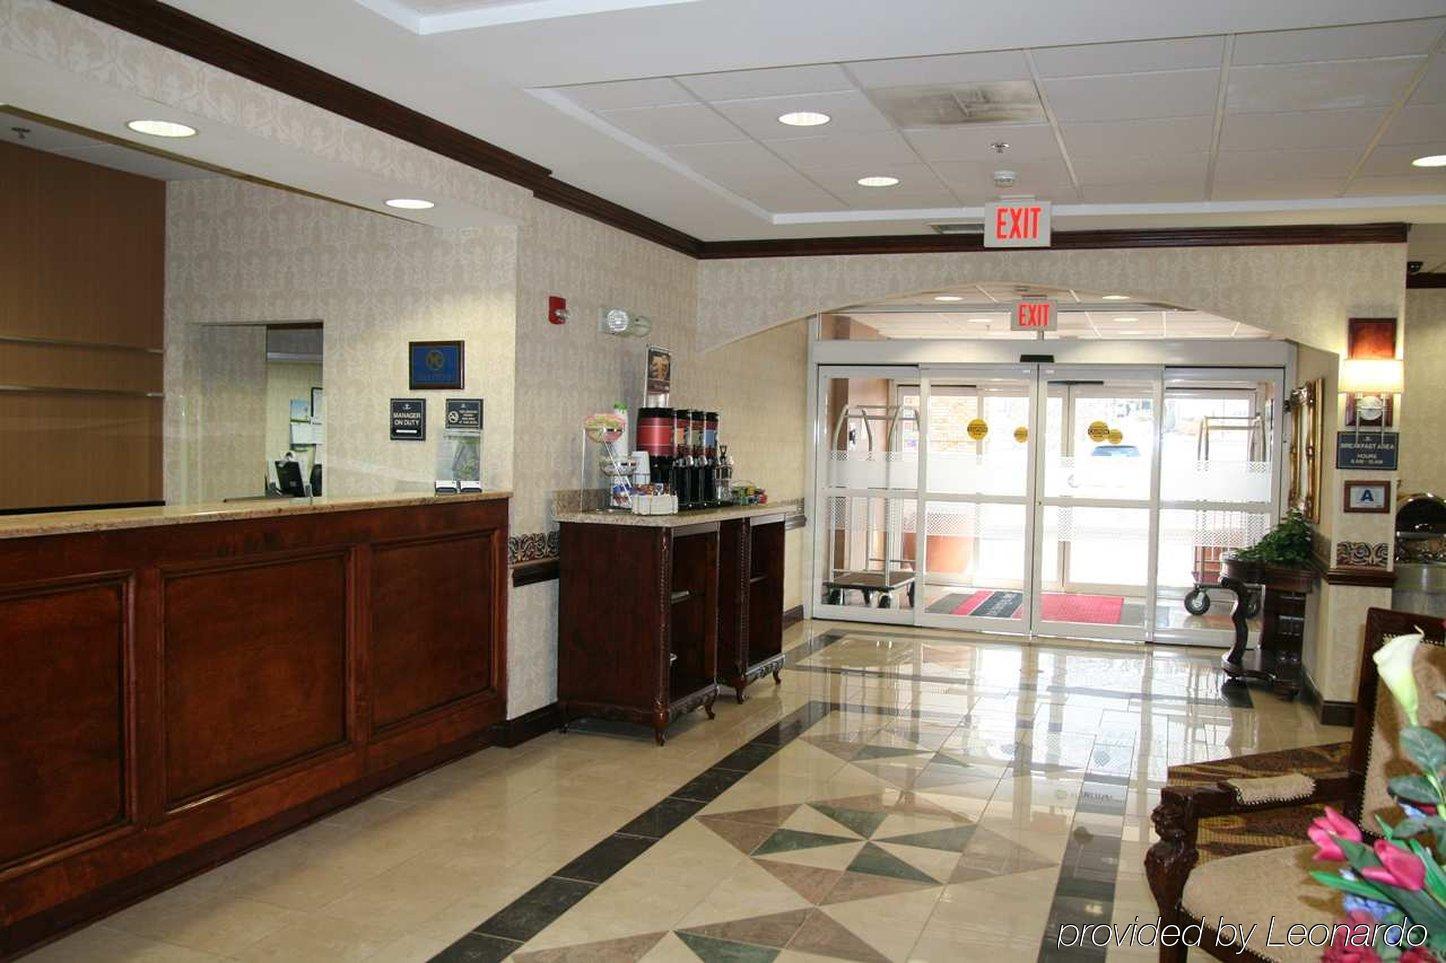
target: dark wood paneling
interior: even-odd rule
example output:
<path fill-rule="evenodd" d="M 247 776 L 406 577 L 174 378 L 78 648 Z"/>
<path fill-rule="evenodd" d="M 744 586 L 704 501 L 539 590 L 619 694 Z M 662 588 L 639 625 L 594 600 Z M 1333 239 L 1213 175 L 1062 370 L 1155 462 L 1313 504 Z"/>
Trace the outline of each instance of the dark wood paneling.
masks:
<path fill-rule="evenodd" d="M 498 745 L 509 748 L 513 748 L 535 738 L 559 728 L 563 721 L 558 705 L 554 702 L 497 725 L 493 731 L 494 740 Z"/>
<path fill-rule="evenodd" d="M 492 584 L 492 539 L 486 535 L 379 546 L 371 557 L 371 646 L 369 655 L 374 728 L 380 729 L 444 705 L 493 688 L 493 600 L 473 587 Z"/>
<path fill-rule="evenodd" d="M 166 799 L 169 807 L 343 743 L 346 738 L 348 607 L 345 555 L 335 554 L 263 564 L 214 568 L 195 574 L 170 574 L 163 580 L 164 644 L 162 655 Z"/>
<path fill-rule="evenodd" d="M 0 871 L 29 856 L 72 843 L 122 821 L 126 816 L 125 741 L 123 701 L 127 617 L 124 582 L 117 580 L 60 587 L 46 586 L 0 595 Z"/>
<path fill-rule="evenodd" d="M 1389 588 L 1394 585 L 1396 578 L 1394 571 L 1383 570 L 1330 568 L 1319 567 L 1319 575 L 1326 584 L 1371 587 Z"/>
<path fill-rule="evenodd" d="M 1411 289 L 1423 289 L 1446 288 L 1446 273 L 1439 273 L 1421 272 L 1423 273 L 1410 274 L 1406 275 L 1406 288 Z"/>
<path fill-rule="evenodd" d="M 1253 227 L 1142 229 L 1121 230 L 1055 231 L 1052 236 L 1050 250 L 1219 246 L 1302 245 L 1380 243 L 1405 243 L 1408 225 L 1401 223 L 1330 225 L 1280 225 Z M 696 256 L 702 259 L 919 253 L 984 252 L 982 235 L 921 235 L 866 236 L 702 242 Z"/>
<path fill-rule="evenodd" d="M 804 610 L 801 604 L 785 610 L 783 614 L 782 625 L 784 630 L 804 620 Z"/>
<path fill-rule="evenodd" d="M 0 540 L 0 599 L 34 596 L 44 582 L 70 592 L 88 586 L 130 585 L 120 620 L 134 627 L 122 666 L 112 630 L 77 633 L 72 648 L 62 620 L 54 626 L 0 608 L 0 768 L 32 768 L 42 759 L 54 780 L 37 805 L 8 770 L 0 773 L 0 817 L 13 855 L 16 839 L 32 855 L 0 871 L 0 958 L 170 884 L 319 814 L 487 742 L 505 715 L 507 501 L 460 498 L 413 507 L 371 508 Z M 472 660 L 492 667 L 488 690 L 374 734 L 364 724 L 372 700 L 368 671 L 372 553 L 409 543 L 447 544 L 485 546 L 485 563 L 464 562 L 466 581 L 416 581 L 413 609 L 488 612 L 486 632 L 467 635 L 487 651 Z M 424 645 L 412 650 L 413 666 L 392 664 L 390 676 L 437 677 L 429 659 L 450 655 Z M 84 710 L 107 724 L 104 740 L 74 718 Z M 56 812 L 75 805 L 67 791 L 85 794 L 84 820 Z M 338 626 L 349 622 L 353 634 L 337 667 Z M 115 623 L 115 602 L 99 609 L 96 626 Z M 86 608 L 67 599 L 60 613 L 77 618 Z M 442 596 L 443 591 L 487 598 L 483 603 Z M 199 788 L 202 793 L 178 808 L 171 801 Z M 125 821 L 115 815 L 117 797 L 126 800 Z M 82 743 L 72 751 L 61 733 Z"/>
<path fill-rule="evenodd" d="M 75 507 L 99 503 L 159 501 L 163 486 L 163 399 L 100 395 L 0 392 L 0 476 L 0 505 L 7 509 L 26 509 L 42 506 Z"/>
<path fill-rule="evenodd" d="M 559 576 L 559 566 L 557 558 L 553 558 L 515 564 L 512 568 L 512 587 L 520 587 L 552 580 L 556 580 Z"/>

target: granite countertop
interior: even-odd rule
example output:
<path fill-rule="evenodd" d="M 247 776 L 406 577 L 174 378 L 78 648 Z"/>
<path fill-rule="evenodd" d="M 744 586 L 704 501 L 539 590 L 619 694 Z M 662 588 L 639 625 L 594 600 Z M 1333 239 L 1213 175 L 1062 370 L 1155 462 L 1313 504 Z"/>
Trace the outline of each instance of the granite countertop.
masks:
<path fill-rule="evenodd" d="M 725 521 L 742 517 L 769 515 L 785 515 L 801 511 L 801 504 L 797 502 L 782 502 L 760 505 L 736 506 L 722 508 L 693 510 L 670 515 L 636 515 L 625 511 L 597 510 L 574 512 L 560 512 L 555 515 L 555 521 L 562 523 L 602 524 L 644 527 L 681 527 L 695 524 Z"/>
<path fill-rule="evenodd" d="M 385 495 L 251 500 L 202 504 L 69 511 L 7 516 L 0 516 L 0 539 L 96 532 L 101 531 L 317 513 L 504 499 L 510 496 L 510 491 L 487 491 L 478 493 L 436 495 L 426 492 L 414 492 Z"/>

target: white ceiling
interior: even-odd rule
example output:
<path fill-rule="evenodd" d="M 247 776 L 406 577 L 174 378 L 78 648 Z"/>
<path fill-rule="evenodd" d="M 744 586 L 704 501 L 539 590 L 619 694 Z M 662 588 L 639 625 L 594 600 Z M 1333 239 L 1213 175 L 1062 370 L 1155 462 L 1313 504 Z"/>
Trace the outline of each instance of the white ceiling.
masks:
<path fill-rule="evenodd" d="M 1171 305 L 1133 300 L 1106 300 L 1105 295 L 1122 296 L 1127 292 L 1092 292 L 1035 285 L 996 283 L 969 285 L 845 308 L 835 314 L 867 326 L 883 339 L 1034 339 L 1034 333 L 1010 331 L 1010 313 L 1013 303 L 1024 297 L 1043 297 L 1055 300 L 1059 310 L 1057 331 L 1046 337 L 1066 339 L 1261 339 L 1273 337 L 1268 331 L 1203 312 L 1186 310 Z M 935 301 L 937 295 L 962 298 L 952 302 Z"/>
<path fill-rule="evenodd" d="M 930 221 L 968 217 L 997 193 L 989 174 L 1002 166 L 1019 173 L 1018 192 L 1056 200 L 1057 228 L 1395 220 L 1446 221 L 1446 171 L 1412 168 L 1411 158 L 1446 151 L 1446 0 L 1217 0 L 1102 0 L 1086 5 L 1067 0 L 904 0 L 840 7 L 836 0 L 493 0 L 170 0 L 171 4 L 547 165 L 559 178 L 705 239 L 920 232 Z M 948 90 L 970 102 L 1003 99 L 1024 122 L 932 125 Z M 787 128 L 776 121 L 779 113 L 821 109 L 835 119 L 823 128 Z M 856 178 L 881 172 L 901 178 L 897 188 L 861 189 Z M 990 150 L 994 140 L 1011 145 L 1001 159 Z"/>
<path fill-rule="evenodd" d="M 225 176 L 215 172 L 168 158 L 109 142 L 0 111 L 0 141 L 11 143 L 162 181 L 182 180 Z"/>

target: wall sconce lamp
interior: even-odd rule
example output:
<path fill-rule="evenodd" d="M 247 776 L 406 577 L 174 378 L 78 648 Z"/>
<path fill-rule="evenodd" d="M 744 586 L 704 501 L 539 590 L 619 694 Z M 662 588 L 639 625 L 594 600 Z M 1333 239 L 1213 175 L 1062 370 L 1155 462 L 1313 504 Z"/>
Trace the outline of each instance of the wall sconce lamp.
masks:
<path fill-rule="evenodd" d="M 602 314 L 600 328 L 604 333 L 622 337 L 644 337 L 652 330 L 652 322 L 650 318 L 621 308 L 604 308 Z"/>
<path fill-rule="evenodd" d="M 1340 362 L 1338 392 L 1353 397 L 1354 409 L 1356 428 L 1366 424 L 1378 424 L 1383 430 L 1390 419 L 1390 396 L 1402 393 L 1404 388 L 1404 365 L 1401 359 L 1391 358 L 1379 359 L 1345 359 Z"/>

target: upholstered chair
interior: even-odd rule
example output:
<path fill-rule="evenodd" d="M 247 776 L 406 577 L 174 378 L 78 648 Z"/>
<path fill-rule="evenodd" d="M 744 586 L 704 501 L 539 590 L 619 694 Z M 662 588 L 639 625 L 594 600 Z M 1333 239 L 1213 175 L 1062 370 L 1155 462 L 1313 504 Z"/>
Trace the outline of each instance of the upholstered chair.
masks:
<path fill-rule="evenodd" d="M 1402 817 L 1386 789 L 1389 777 L 1416 771 L 1398 748 L 1402 717 L 1386 686 L 1380 685 L 1372 656 L 1388 638 L 1421 630 L 1428 643 L 1416 650 L 1415 671 L 1421 696 L 1420 724 L 1438 729 L 1446 725 L 1446 704 L 1434 694 L 1446 691 L 1446 635 L 1441 618 L 1372 608 L 1368 613 L 1352 743 L 1345 772 L 1313 776 L 1297 773 L 1225 780 L 1213 785 L 1166 786 L 1152 818 L 1160 838 L 1146 856 L 1147 875 L 1165 923 L 1204 924 L 1203 950 L 1219 959 L 1295 963 L 1318 963 L 1322 947 L 1266 945 L 1267 924 L 1274 918 L 1279 941 L 1287 924 L 1331 924 L 1345 917 L 1338 894 L 1309 877 L 1312 870 L 1332 867 L 1312 860 L 1317 847 L 1302 837 L 1298 843 L 1200 861 L 1198 841 L 1201 820 L 1327 803 L 1335 806 L 1373 837 L 1378 815 L 1393 823 Z M 1246 948 L 1224 940 L 1212 925 L 1223 919 L 1231 924 L 1259 924 Z M 1184 947 L 1160 946 L 1161 963 L 1179 963 L 1187 958 Z"/>

